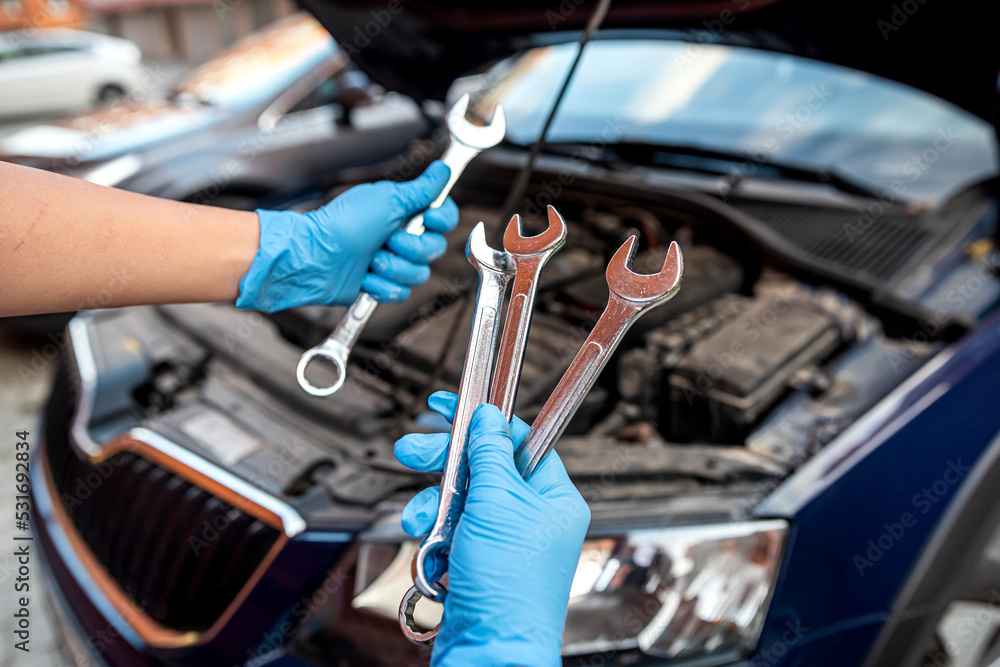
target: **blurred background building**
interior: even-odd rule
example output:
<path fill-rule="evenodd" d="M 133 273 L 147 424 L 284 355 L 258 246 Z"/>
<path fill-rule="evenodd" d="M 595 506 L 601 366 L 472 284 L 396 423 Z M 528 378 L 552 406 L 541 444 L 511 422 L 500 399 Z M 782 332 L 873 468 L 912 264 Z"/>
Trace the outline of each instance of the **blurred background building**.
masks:
<path fill-rule="evenodd" d="M 61 27 L 82 28 L 85 24 L 85 9 L 83 0 L 0 0 L 0 30 L 15 30 L 54 27 Z"/>
<path fill-rule="evenodd" d="M 132 40 L 141 48 L 145 60 L 195 64 L 207 60 L 225 47 L 258 27 L 291 13 L 295 8 L 291 0 L 0 0 L 0 31 L 56 27 L 80 28 Z"/>

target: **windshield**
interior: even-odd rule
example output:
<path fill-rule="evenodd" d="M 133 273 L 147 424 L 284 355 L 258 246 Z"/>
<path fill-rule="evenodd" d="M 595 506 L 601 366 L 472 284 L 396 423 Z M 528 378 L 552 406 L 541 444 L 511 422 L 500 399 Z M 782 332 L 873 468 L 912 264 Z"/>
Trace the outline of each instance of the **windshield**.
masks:
<path fill-rule="evenodd" d="M 304 14 L 295 14 L 241 40 L 217 57 L 200 66 L 174 88 L 173 97 L 191 97 L 202 103 L 241 108 L 254 105 L 272 98 L 335 52 L 335 44 L 327 31 L 313 18 Z"/>
<path fill-rule="evenodd" d="M 731 47 L 649 39 L 591 41 L 550 129 L 547 142 L 598 143 L 632 143 L 685 147 L 745 155 L 749 165 L 730 165 L 748 176 L 763 176 L 765 171 L 745 167 L 766 161 L 813 170 L 829 170 L 876 190 L 893 188 L 903 200 L 936 202 L 971 182 L 998 173 L 995 134 L 989 124 L 930 94 L 875 76 L 795 56 Z M 530 50 L 491 73 L 494 80 L 480 104 L 485 115 L 496 102 L 503 102 L 508 120 L 508 140 L 525 146 L 536 140 L 578 46 L 574 43 Z"/>

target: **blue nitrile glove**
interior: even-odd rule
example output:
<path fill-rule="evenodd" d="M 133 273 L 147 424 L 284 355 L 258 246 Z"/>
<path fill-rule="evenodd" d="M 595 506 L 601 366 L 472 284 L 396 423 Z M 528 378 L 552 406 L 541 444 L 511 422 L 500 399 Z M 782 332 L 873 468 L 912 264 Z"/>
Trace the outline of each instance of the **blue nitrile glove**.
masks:
<path fill-rule="evenodd" d="M 560 652 L 570 590 L 591 514 L 555 451 L 549 454 L 526 483 L 517 472 L 513 459 L 514 447 L 526 436 L 529 427 L 515 417 L 512 429 L 495 406 L 479 406 L 471 423 L 468 450 L 471 480 L 464 513 L 459 521 L 449 557 L 448 586 L 441 627 L 433 648 L 432 666 L 560 666 Z M 450 434 L 409 434 L 395 443 L 395 457 L 409 468 L 420 471 L 441 471 L 446 457 Z M 406 505 L 401 516 L 404 530 L 415 537 L 428 533 L 438 513 L 439 486 L 422 490 Z M 451 421 L 457 402 L 456 395 L 439 391 L 430 397 L 428 405 Z"/>
<path fill-rule="evenodd" d="M 237 307 L 271 312 L 302 305 L 346 305 L 352 303 L 362 288 L 381 302 L 403 301 L 410 295 L 408 286 L 422 284 L 431 275 L 427 264 L 445 253 L 446 242 L 442 234 L 455 228 L 459 210 L 450 198 L 439 208 L 428 210 L 423 217 L 427 231 L 420 235 L 411 235 L 399 229 L 409 218 L 426 208 L 441 193 L 451 173 L 444 163 L 436 160 L 417 180 L 401 183 L 385 181 L 353 187 L 322 207 L 309 213 L 259 210 L 260 246 L 248 272 L 241 281 Z"/>

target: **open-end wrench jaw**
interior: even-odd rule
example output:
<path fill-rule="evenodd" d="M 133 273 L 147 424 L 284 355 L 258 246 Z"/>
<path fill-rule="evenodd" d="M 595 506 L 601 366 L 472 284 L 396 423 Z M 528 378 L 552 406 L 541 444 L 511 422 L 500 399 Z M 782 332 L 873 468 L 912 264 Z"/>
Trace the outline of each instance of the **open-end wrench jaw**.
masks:
<path fill-rule="evenodd" d="M 510 257 L 516 272 L 491 390 L 490 402 L 499 408 L 508 421 L 512 418 L 536 296 L 540 280 L 540 273 L 547 261 L 564 245 L 567 234 L 567 225 L 555 208 L 548 206 L 548 228 L 540 234 L 531 237 L 525 236 L 520 216 L 515 214 L 507 225 L 504 238 L 504 247 Z"/>
<path fill-rule="evenodd" d="M 548 227 L 544 232 L 530 237 L 524 235 L 522 219 L 518 214 L 514 214 L 505 231 L 503 244 L 508 253 L 522 256 L 553 253 L 563 245 L 567 237 L 568 229 L 564 219 L 554 207 L 550 205 L 547 207 Z"/>
<path fill-rule="evenodd" d="M 466 248 L 466 256 L 478 272 L 482 273 L 487 271 L 491 271 L 496 273 L 511 274 L 514 268 L 510 255 L 505 251 L 492 248 L 487 244 L 484 222 L 478 222 L 472 231 L 467 241 Z"/>
<path fill-rule="evenodd" d="M 612 258 L 606 271 L 606 277 L 610 290 L 615 294 L 630 302 L 652 305 L 657 305 L 672 298 L 681 287 L 683 276 L 683 257 L 676 241 L 672 241 L 660 272 L 652 274 L 638 274 L 631 270 L 637 248 L 638 237 L 633 235 L 622 245 Z"/>
<path fill-rule="evenodd" d="M 477 125 L 469 121 L 466 116 L 471 96 L 467 93 L 459 98 L 449 111 L 446 117 L 446 123 L 451 139 L 459 142 L 471 148 L 482 150 L 497 145 L 504 138 L 506 131 L 506 119 L 502 105 L 496 105 L 491 121 L 486 125 Z"/>

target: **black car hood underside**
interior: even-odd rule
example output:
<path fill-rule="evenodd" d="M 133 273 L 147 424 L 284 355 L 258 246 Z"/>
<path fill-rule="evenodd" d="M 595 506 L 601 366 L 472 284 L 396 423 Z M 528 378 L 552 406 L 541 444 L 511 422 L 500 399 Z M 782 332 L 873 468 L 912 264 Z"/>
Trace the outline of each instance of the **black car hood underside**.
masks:
<path fill-rule="evenodd" d="M 899 0 L 891 1 L 851 0 L 824 4 L 809 0 L 700 0 L 670 1 L 614 0 L 602 25 L 602 32 L 648 36 L 657 32 L 667 37 L 751 47 L 794 54 L 866 71 L 925 90 L 992 121 L 995 111 L 1000 50 L 996 44 L 996 8 L 990 3 L 975 4 L 969 0 Z M 574 40 L 597 4 L 594 0 L 502 0 L 300 0 L 300 4 L 314 14 L 361 68 L 382 85 L 418 99 L 442 99 L 451 81 L 492 61 L 528 47 Z"/>

